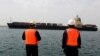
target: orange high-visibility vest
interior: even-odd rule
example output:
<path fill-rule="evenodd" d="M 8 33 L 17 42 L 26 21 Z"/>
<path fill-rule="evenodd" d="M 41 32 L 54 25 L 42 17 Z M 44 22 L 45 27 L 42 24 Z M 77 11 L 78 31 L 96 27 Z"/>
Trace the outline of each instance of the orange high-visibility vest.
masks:
<path fill-rule="evenodd" d="M 66 45 L 71 46 L 78 46 L 78 42 L 79 32 L 78 30 L 73 28 L 70 28 L 65 31 L 67 31 L 67 35 L 68 37 L 66 41 Z"/>
<path fill-rule="evenodd" d="M 25 31 L 25 44 L 32 45 L 37 45 L 37 39 L 35 35 L 36 31 L 35 29 L 28 29 L 26 30 Z"/>

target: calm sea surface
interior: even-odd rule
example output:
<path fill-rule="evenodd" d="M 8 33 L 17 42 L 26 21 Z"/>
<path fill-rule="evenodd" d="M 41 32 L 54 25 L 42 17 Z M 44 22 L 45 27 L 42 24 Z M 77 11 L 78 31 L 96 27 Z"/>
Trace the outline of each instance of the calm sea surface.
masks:
<path fill-rule="evenodd" d="M 24 41 L 22 39 L 22 34 L 25 29 L 10 29 L 6 27 L 0 27 L 0 56 L 26 56 Z M 39 56 L 65 56 L 62 51 L 61 44 L 62 46 L 61 42 L 62 38 L 62 33 L 63 35 L 64 30 L 38 30 L 42 39 L 41 40 L 39 43 Z M 79 56 L 100 56 L 100 31 L 95 31 L 97 32 L 93 31 L 81 31 L 82 46 L 80 50 L 79 48 Z"/>

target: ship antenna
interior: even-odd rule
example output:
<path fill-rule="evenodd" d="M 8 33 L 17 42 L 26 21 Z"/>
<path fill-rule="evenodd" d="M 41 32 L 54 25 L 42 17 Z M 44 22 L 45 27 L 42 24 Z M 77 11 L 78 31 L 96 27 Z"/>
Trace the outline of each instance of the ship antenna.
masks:
<path fill-rule="evenodd" d="M 78 18 L 79 18 L 79 15 L 75 16 Z"/>

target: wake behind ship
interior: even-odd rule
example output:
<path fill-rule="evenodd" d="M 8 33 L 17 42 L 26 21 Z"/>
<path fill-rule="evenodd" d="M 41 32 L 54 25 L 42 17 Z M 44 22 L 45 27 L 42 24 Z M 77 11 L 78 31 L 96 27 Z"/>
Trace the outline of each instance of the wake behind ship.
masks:
<path fill-rule="evenodd" d="M 7 23 L 8 27 L 11 28 L 30 28 L 28 27 L 32 24 L 35 24 L 35 27 L 38 29 L 48 29 L 51 30 L 49 29 L 54 30 L 65 30 L 65 29 L 69 27 L 67 26 L 65 26 L 60 23 L 61 24 L 55 23 L 36 23 L 22 22 L 14 22 L 10 23 Z M 81 21 L 80 17 L 77 16 L 75 19 L 76 23 L 75 25 L 77 29 L 84 31 L 97 31 L 98 29 L 96 25 L 91 24 L 87 24 L 83 25 Z"/>

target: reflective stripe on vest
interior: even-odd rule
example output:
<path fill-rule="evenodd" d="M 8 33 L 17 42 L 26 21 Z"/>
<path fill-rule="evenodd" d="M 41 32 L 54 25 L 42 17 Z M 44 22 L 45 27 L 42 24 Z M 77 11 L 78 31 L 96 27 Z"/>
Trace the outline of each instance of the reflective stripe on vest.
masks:
<path fill-rule="evenodd" d="M 66 30 L 67 32 L 68 37 L 66 41 L 66 45 L 71 46 L 78 46 L 78 38 L 79 34 L 78 30 L 73 28 L 70 28 Z"/>
<path fill-rule="evenodd" d="M 27 29 L 26 31 L 25 29 L 25 43 L 31 45 L 37 45 L 37 39 L 35 35 L 36 31 L 36 30 L 31 29 Z"/>

